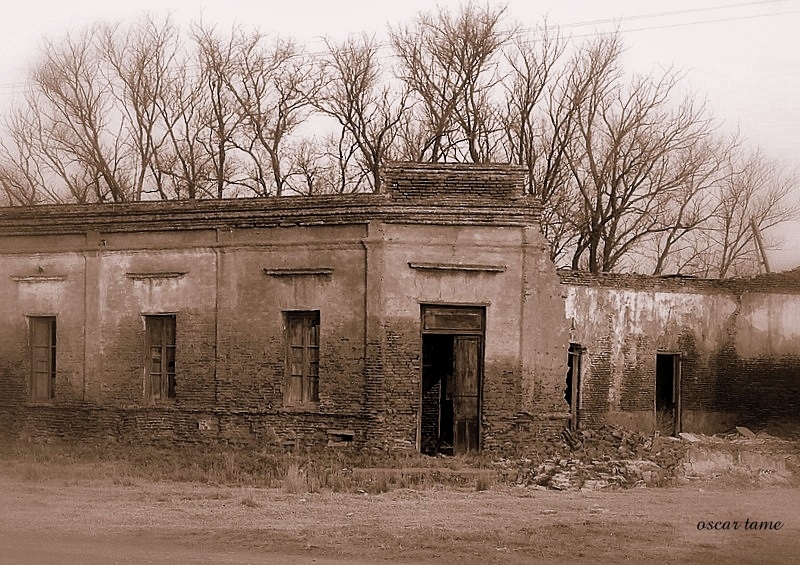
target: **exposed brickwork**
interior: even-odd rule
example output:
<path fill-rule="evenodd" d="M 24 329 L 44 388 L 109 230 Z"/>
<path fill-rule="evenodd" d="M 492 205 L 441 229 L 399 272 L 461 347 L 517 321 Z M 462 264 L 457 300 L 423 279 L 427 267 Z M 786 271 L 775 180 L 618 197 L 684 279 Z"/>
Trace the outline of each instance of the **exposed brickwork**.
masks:
<path fill-rule="evenodd" d="M 355 444 L 383 449 L 417 449 L 420 416 L 421 370 L 420 302 L 489 304 L 493 317 L 486 338 L 482 408 L 483 448 L 495 450 L 540 441 L 542 432 L 558 434 L 552 419 L 539 417 L 552 409 L 548 383 L 560 377 L 516 359 L 529 326 L 510 323 L 528 300 L 531 311 L 555 312 L 546 340 L 537 338 L 537 350 L 554 352 L 564 324 L 558 284 L 541 242 L 524 248 L 540 212 L 534 200 L 523 194 L 522 172 L 512 166 L 411 165 L 387 167 L 384 194 L 75 206 L 0 209 L 0 264 L 13 277 L 0 280 L 0 373 L 0 421 L 8 433 L 128 441 L 299 445 L 327 445 L 329 429 L 352 432 Z M 287 353 L 284 311 L 307 310 L 320 312 L 319 402 L 306 405 L 286 405 Z M 176 399 L 152 402 L 146 396 L 145 315 L 174 314 L 176 321 Z M 55 315 L 58 325 L 56 396 L 52 403 L 29 404 L 30 357 L 25 322 L 27 315 Z M 531 298 L 519 285 L 522 256 L 537 256 L 537 270 L 547 263 L 550 279 L 540 280 L 536 271 L 526 272 L 526 283 L 550 289 Z M 519 400 L 523 379 L 527 390 L 540 390 L 541 408 Z M 448 264 L 456 268 L 442 271 L 412 269 L 408 263 Z M 483 264 L 497 267 L 487 271 L 458 271 L 458 264 Z"/>
<path fill-rule="evenodd" d="M 383 194 L 231 201 L 180 202 L 0 209 L 0 307 L 0 424 L 7 433 L 137 441 L 297 445 L 327 445 L 329 429 L 353 432 L 355 444 L 381 449 L 419 449 L 421 377 L 421 308 L 426 304 L 467 305 L 485 310 L 480 407 L 480 448 L 494 452 L 516 451 L 557 436 L 569 416 L 564 394 L 568 342 L 583 346 L 579 418 L 586 427 L 610 421 L 647 429 L 653 425 L 656 353 L 680 353 L 682 360 L 681 394 L 685 428 L 711 432 L 754 417 L 797 418 L 800 413 L 800 272 L 721 281 L 676 277 L 556 273 L 537 225 L 538 207 L 523 191 L 521 170 L 503 165 L 411 165 L 387 167 Z M 286 406 L 287 350 L 283 313 L 294 310 L 320 312 L 319 402 Z M 176 399 L 153 404 L 145 397 L 146 363 L 144 315 L 173 314 L 176 320 Z M 29 402 L 31 365 L 27 316 L 56 316 L 58 341 L 54 400 L 36 404 Z M 443 265 L 447 268 L 419 269 L 412 265 Z"/>
<path fill-rule="evenodd" d="M 521 167 L 505 164 L 461 164 L 425 163 L 405 164 L 399 165 L 388 165 L 384 167 L 382 177 L 383 188 L 395 200 L 399 199 L 417 201 L 421 199 L 441 200 L 448 197 L 461 205 L 468 205 L 472 199 L 491 198 L 501 201 L 517 200 L 524 197 L 525 170 Z"/>
<path fill-rule="evenodd" d="M 684 431 L 719 432 L 733 425 L 752 421 L 797 419 L 800 415 L 800 341 L 800 326 L 796 316 L 800 309 L 800 271 L 792 272 L 723 280 L 608 274 L 597 275 L 565 271 L 559 273 L 562 283 L 567 289 L 567 313 L 573 320 L 572 340 L 580 343 L 586 350 L 583 361 L 580 416 L 584 425 L 593 426 L 606 421 L 635 425 L 645 430 L 652 429 L 654 422 L 656 355 L 660 353 L 680 353 L 682 363 L 680 396 Z"/>

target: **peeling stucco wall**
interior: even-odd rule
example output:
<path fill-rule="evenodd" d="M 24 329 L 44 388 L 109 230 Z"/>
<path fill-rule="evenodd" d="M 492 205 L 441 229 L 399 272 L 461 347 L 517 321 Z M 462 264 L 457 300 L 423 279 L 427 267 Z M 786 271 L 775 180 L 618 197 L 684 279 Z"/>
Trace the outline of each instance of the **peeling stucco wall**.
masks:
<path fill-rule="evenodd" d="M 656 353 L 677 353 L 682 359 L 681 381 L 682 429 L 689 431 L 716 432 L 753 419 L 784 419 L 796 417 L 800 408 L 800 279 L 782 275 L 720 281 L 628 275 L 594 275 L 574 273 L 560 273 L 565 292 L 566 315 L 571 324 L 570 341 L 584 347 L 580 412 L 582 420 L 589 425 L 610 422 L 623 424 L 650 431 L 654 425 Z"/>
<path fill-rule="evenodd" d="M 523 192 L 523 171 L 504 165 L 415 165 L 387 166 L 382 194 L 181 202 L 150 202 L 95 206 L 49 206 L 0 210 L 0 270 L 9 274 L 0 283 L 0 427 L 9 433 L 42 433 L 76 438 L 103 437 L 158 441 L 282 442 L 286 444 L 326 444 L 328 429 L 351 431 L 356 445 L 414 448 L 418 435 L 421 389 L 421 308 L 422 304 L 479 305 L 487 309 L 483 361 L 481 440 L 484 449 L 511 449 L 557 435 L 567 416 L 560 386 L 566 364 L 561 353 L 568 337 L 561 288 L 538 225 L 538 203 Z M 284 406 L 287 349 L 282 313 L 293 309 L 320 311 L 319 402 L 312 406 Z M 168 313 L 176 318 L 176 399 L 155 403 L 146 398 L 145 316 Z M 30 403 L 31 357 L 26 323 L 31 315 L 56 316 L 58 335 L 55 395 L 51 402 Z M 306 269 L 321 275 L 273 276 L 269 272 Z M 443 269 L 416 268 L 420 264 L 445 264 Z"/>

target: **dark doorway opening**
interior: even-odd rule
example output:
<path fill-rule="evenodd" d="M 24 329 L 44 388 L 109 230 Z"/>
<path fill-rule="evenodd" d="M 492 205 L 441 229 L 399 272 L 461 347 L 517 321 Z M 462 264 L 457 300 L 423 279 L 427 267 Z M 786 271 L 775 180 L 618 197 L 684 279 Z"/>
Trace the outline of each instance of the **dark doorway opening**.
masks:
<path fill-rule="evenodd" d="M 663 434 L 674 435 L 680 432 L 680 355 L 668 353 L 657 353 L 656 358 L 655 399 L 655 430 Z"/>
<path fill-rule="evenodd" d="M 422 381 L 419 425 L 420 429 L 420 451 L 429 454 L 450 454 L 455 455 L 478 450 L 480 445 L 480 393 L 482 370 L 482 353 L 484 308 L 470 307 L 423 306 L 422 363 Z"/>
<path fill-rule="evenodd" d="M 421 420 L 422 452 L 429 454 L 444 453 L 453 455 L 453 404 L 452 399 L 454 370 L 453 349 L 454 335 L 423 335 L 422 409 Z"/>
<path fill-rule="evenodd" d="M 566 381 L 566 387 L 564 393 L 564 397 L 566 402 L 570 408 L 570 429 L 574 430 L 578 430 L 579 420 L 580 390 L 581 360 L 581 346 L 573 343 L 569 345 Z"/>

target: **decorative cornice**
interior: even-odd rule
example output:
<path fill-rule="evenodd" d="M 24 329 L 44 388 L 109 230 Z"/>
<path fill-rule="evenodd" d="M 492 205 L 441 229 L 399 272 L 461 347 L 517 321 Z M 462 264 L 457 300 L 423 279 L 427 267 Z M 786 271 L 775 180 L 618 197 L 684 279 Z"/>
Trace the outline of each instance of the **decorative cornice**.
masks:
<path fill-rule="evenodd" d="M 332 267 L 316 267 L 314 268 L 284 268 L 274 269 L 264 268 L 263 271 L 266 275 L 276 277 L 299 276 L 331 276 L 334 270 Z"/>
<path fill-rule="evenodd" d="M 507 265 L 480 264 L 448 263 L 408 262 L 408 266 L 413 269 L 423 270 L 442 271 L 482 272 L 495 273 L 505 272 L 507 269 Z"/>
<path fill-rule="evenodd" d="M 168 279 L 179 278 L 183 277 L 187 272 L 171 272 L 152 272 L 142 273 L 130 272 L 126 273 L 127 277 L 134 280 Z"/>
<path fill-rule="evenodd" d="M 11 279 L 16 282 L 23 283 L 36 283 L 43 282 L 64 281 L 67 277 L 64 275 L 34 275 L 26 276 L 23 275 L 19 276 L 11 276 Z"/>

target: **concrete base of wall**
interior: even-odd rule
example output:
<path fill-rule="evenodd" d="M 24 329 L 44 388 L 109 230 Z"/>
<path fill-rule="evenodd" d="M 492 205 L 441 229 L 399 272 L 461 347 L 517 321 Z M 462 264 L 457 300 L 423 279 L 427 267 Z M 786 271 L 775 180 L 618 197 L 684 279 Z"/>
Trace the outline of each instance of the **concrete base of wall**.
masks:
<path fill-rule="evenodd" d="M 616 411 L 606 413 L 603 419 L 605 423 L 648 434 L 654 433 L 654 413 L 650 411 L 622 412 Z"/>
<path fill-rule="evenodd" d="M 683 411 L 683 431 L 710 435 L 727 431 L 738 425 L 742 425 L 743 418 L 740 414 L 728 412 Z"/>
<path fill-rule="evenodd" d="M 683 410 L 680 431 L 710 435 L 727 431 L 738 425 L 747 425 L 748 418 L 738 413 L 717 411 L 713 412 Z M 607 412 L 599 416 L 598 421 L 647 434 L 653 434 L 655 427 L 655 418 L 652 411 L 616 412 Z"/>

